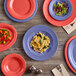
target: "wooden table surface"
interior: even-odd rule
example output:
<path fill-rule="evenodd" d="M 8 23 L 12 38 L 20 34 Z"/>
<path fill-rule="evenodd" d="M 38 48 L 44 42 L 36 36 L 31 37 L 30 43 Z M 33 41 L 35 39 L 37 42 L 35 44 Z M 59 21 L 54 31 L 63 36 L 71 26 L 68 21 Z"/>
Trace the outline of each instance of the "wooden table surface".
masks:
<path fill-rule="evenodd" d="M 5 56 L 12 53 L 16 53 L 22 55 L 26 61 L 27 67 L 27 69 L 23 76 L 54 76 L 51 71 L 51 70 L 59 64 L 64 64 L 64 65 L 68 71 L 70 75 L 71 76 L 76 76 L 68 67 L 65 61 L 64 56 L 64 47 L 67 40 L 72 36 L 76 35 L 76 30 L 72 33 L 69 35 L 66 33 L 62 27 L 56 27 L 48 23 L 45 19 L 43 15 L 42 7 L 43 5 L 44 0 L 37 0 L 38 4 L 38 10 L 35 16 L 33 17 L 35 18 L 33 18 L 27 22 L 22 23 L 18 23 L 13 21 L 7 17 L 4 11 L 4 0 L 0 0 L 0 23 L 6 23 L 10 24 L 16 28 L 18 37 L 17 36 L 17 40 L 16 42 L 12 47 L 5 51 L 0 53 L 0 65 L 2 61 Z M 25 53 L 22 47 L 22 40 L 24 35 L 27 30 L 33 26 L 34 26 L 36 25 L 46 25 L 53 29 L 57 35 L 58 37 L 59 44 L 58 49 L 54 56 L 48 60 L 44 61 L 40 61 L 39 63 L 39 61 L 35 61 L 28 57 Z M 39 75 L 35 75 L 28 72 L 28 67 L 31 65 L 33 65 L 37 67 L 38 68 L 44 69 L 43 70 L 43 74 Z M 4 76 L 2 72 L 1 71 L 0 69 L 0 76 Z"/>

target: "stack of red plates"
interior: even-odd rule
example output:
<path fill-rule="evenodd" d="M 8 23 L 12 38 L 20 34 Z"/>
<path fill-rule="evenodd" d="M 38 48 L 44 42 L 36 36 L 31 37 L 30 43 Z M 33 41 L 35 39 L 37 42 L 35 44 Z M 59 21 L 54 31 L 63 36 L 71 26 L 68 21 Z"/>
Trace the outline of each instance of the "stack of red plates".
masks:
<path fill-rule="evenodd" d="M 33 18 L 37 11 L 37 0 L 5 0 L 4 4 L 4 8 L 5 12 L 9 18 L 17 22 L 25 22 L 31 19 L 32 18 Z"/>
<path fill-rule="evenodd" d="M 60 21 L 59 20 L 55 20 L 54 17 L 53 19 L 49 13 L 49 9 L 48 11 L 49 7 L 49 5 L 52 0 L 45 0 L 43 6 L 43 13 L 47 21 L 52 24 L 56 26 L 64 26 L 70 24 L 76 17 L 76 1 L 74 0 L 70 0 L 71 4 L 72 4 L 73 10 L 71 15 L 68 19 Z"/>
<path fill-rule="evenodd" d="M 64 53 L 66 62 L 70 69 L 75 73 L 76 73 L 76 36 L 71 37 L 69 40 L 68 40 L 66 44 Z M 70 49 L 69 50 L 69 48 L 70 48 Z"/>

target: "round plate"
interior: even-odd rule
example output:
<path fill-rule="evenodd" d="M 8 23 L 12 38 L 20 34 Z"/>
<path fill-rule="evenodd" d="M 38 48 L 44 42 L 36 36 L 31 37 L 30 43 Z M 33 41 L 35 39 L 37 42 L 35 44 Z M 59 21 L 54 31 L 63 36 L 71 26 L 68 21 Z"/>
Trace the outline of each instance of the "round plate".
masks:
<path fill-rule="evenodd" d="M 35 10 L 35 0 L 7 0 L 7 9 L 10 15 L 15 18 L 18 19 L 26 19 L 30 17 L 30 15 L 31 17 Z"/>
<path fill-rule="evenodd" d="M 47 21 L 52 24 L 56 26 L 64 26 L 69 24 L 75 19 L 76 15 L 76 3 L 75 5 L 76 1 L 74 0 L 70 0 L 70 1 L 72 4 L 73 10 L 71 15 L 68 19 L 61 21 L 56 20 L 50 16 L 49 11 L 48 12 L 49 5 L 51 1 L 52 0 L 45 0 L 43 6 L 43 13 Z"/>
<path fill-rule="evenodd" d="M 49 12 L 52 17 L 57 20 L 63 20 L 67 19 L 71 16 L 72 12 L 72 5 L 70 1 L 68 0 L 52 0 L 49 5 Z M 64 2 L 68 3 L 66 5 L 68 6 L 68 10 L 66 15 L 58 16 L 55 14 L 54 9 L 54 4 L 57 4 L 57 2 L 62 3 L 66 3 Z"/>
<path fill-rule="evenodd" d="M 75 73 L 76 73 L 76 71 L 72 66 L 69 61 L 68 56 L 68 47 L 70 43 L 73 39 L 76 39 L 76 36 L 74 36 L 70 38 L 67 42 L 65 46 L 65 48 L 64 53 L 66 62 L 70 69 Z"/>
<path fill-rule="evenodd" d="M 0 23 L 0 29 L 8 29 L 12 35 L 11 37 L 12 37 L 11 41 L 5 44 L 6 45 L 0 44 L 0 52 L 4 51 L 11 47 L 15 42 L 17 38 L 17 33 L 14 27 L 8 24 L 4 23 Z"/>
<path fill-rule="evenodd" d="M 17 54 L 11 54 L 7 56 L 6 56 L 3 60 L 1 64 L 1 68 L 3 73 L 4 73 L 5 76 L 22 76 L 25 71 L 26 67 L 25 61 L 23 57 Z"/>
<path fill-rule="evenodd" d="M 35 10 L 33 14 L 31 15 L 33 16 L 28 17 L 30 18 L 19 20 L 20 19 L 15 19 L 15 18 L 11 16 L 7 10 L 6 5 L 7 7 L 7 0 L 5 0 L 4 5 L 4 9 L 7 16 L 12 20 L 18 22 L 24 22 L 28 21 L 34 17 L 37 11 L 38 7 L 37 0 L 35 0 Z"/>
<path fill-rule="evenodd" d="M 76 70 L 76 39 L 73 39 L 70 43 L 68 47 L 68 58 L 70 63 L 75 70 Z"/>
<path fill-rule="evenodd" d="M 48 59 L 54 55 L 57 49 L 58 45 L 58 40 L 56 35 L 52 29 L 47 26 L 41 25 L 37 25 L 39 26 L 35 26 L 28 30 L 24 36 L 23 41 L 23 46 L 24 50 L 29 57 L 35 60 L 42 61 Z M 38 32 L 40 32 L 44 34 L 50 38 L 50 46 L 48 50 L 45 51 L 47 52 L 40 53 L 36 52 L 30 47 L 30 43 L 34 35 L 35 36 Z"/>

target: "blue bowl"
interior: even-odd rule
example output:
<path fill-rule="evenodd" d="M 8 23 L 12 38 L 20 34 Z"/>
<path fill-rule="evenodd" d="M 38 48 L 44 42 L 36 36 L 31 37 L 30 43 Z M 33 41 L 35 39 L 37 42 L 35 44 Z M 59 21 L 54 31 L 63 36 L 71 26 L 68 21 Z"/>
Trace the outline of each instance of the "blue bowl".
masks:
<path fill-rule="evenodd" d="M 49 12 L 52 17 L 57 20 L 64 20 L 68 19 L 71 15 L 72 14 L 72 10 L 73 10 L 71 2 L 68 0 L 52 0 L 49 5 Z M 57 4 L 57 2 L 62 3 L 66 2 L 68 7 L 68 10 L 67 14 L 61 16 L 57 16 L 54 11 L 53 8 L 54 10 L 54 4 Z"/>
<path fill-rule="evenodd" d="M 52 57 L 55 53 L 57 49 L 58 45 L 58 41 L 57 37 L 55 33 L 52 29 L 47 26 L 41 25 L 37 25 L 39 26 L 35 26 L 28 30 L 24 36 L 23 39 L 23 47 L 26 54 L 31 58 L 35 60 L 40 61 L 46 60 Z M 35 36 L 38 32 L 40 32 L 44 34 L 50 38 L 50 46 L 49 47 L 45 52 L 41 53 L 36 52 L 30 47 L 30 43 L 34 35 Z"/>
<path fill-rule="evenodd" d="M 33 18 L 35 15 L 37 11 L 38 7 L 38 5 L 37 0 L 35 0 L 36 6 L 35 5 L 35 10 L 32 16 L 26 19 L 22 20 L 15 19 L 15 18 L 10 15 L 8 11 L 6 6 L 7 4 L 7 0 L 5 0 L 4 5 L 4 9 L 7 16 L 12 20 L 16 22 L 26 22 Z"/>

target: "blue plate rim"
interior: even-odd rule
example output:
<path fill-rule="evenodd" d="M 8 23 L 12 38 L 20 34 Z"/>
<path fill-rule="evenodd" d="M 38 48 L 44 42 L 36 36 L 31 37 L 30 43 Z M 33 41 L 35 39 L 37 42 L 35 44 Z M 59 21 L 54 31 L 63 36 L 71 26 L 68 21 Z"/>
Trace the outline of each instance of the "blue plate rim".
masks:
<path fill-rule="evenodd" d="M 75 41 L 76 41 L 76 38 L 71 41 L 68 47 L 68 58 L 71 65 L 76 70 L 75 66 L 76 67 L 76 62 L 75 62 L 73 57 L 72 54 L 70 54 L 70 46 L 71 46 L 71 44 Z M 72 61 L 74 61 L 74 63 Z M 72 53 L 72 51 L 71 52 Z M 71 56 L 70 56 L 71 55 Z M 73 59 L 73 60 L 72 59 Z"/>
<path fill-rule="evenodd" d="M 8 12 L 7 7 L 6 9 L 7 0 L 5 0 L 4 3 L 4 9 L 7 16 L 12 20 L 16 22 L 26 22 L 33 18 L 35 15 L 37 11 L 38 7 L 38 5 L 37 0 L 35 0 L 35 4 L 36 2 L 35 6 L 36 4 L 35 9 L 35 10 L 32 16 L 28 18 L 23 20 L 19 20 L 12 17 Z"/>
<path fill-rule="evenodd" d="M 49 27 L 44 25 L 37 25 L 35 26 L 34 26 L 31 28 L 24 34 L 23 41 L 23 48 L 25 52 L 28 56 L 34 60 L 41 61 L 42 61 L 46 60 L 50 58 L 54 55 L 57 50 L 58 46 L 58 40 L 57 36 L 53 30 Z M 28 37 L 27 36 L 29 31 L 33 29 L 34 28 L 38 28 L 39 27 L 44 27 L 48 29 L 49 29 L 52 34 L 51 35 L 53 38 L 54 43 L 53 47 L 55 47 L 51 49 L 53 50 L 52 54 L 49 53 L 47 56 L 47 59 L 45 56 L 45 59 L 43 55 L 43 58 L 36 58 L 36 55 L 32 55 L 29 51 L 28 47 L 27 49 L 27 43 L 26 45 L 24 42 L 27 41 Z M 44 30 L 47 32 L 49 31 Z M 24 46 L 25 44 L 26 46 Z M 27 50 L 28 50 L 28 51 L 27 52 Z M 28 52 L 29 52 L 29 53 L 28 54 Z M 34 56 L 34 57 L 33 58 L 33 56 Z M 42 57 L 42 56 L 41 55 L 41 57 Z"/>

